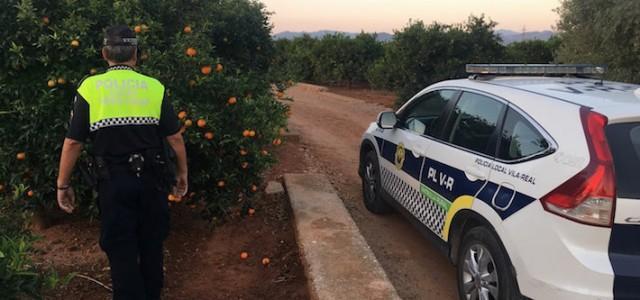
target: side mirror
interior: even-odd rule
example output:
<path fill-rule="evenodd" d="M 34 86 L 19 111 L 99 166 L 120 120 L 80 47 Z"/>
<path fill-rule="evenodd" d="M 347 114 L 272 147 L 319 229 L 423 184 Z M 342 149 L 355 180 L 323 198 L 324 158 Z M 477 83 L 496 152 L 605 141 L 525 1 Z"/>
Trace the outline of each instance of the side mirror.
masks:
<path fill-rule="evenodd" d="M 395 112 L 389 111 L 385 111 L 387 112 L 381 112 L 378 117 L 377 124 L 379 128 L 384 129 L 394 129 L 398 121 Z"/>

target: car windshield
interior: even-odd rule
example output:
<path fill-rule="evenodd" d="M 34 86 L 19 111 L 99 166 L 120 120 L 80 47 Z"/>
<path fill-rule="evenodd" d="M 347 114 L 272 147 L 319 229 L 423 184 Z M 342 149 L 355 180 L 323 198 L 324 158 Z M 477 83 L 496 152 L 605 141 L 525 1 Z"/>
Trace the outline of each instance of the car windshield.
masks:
<path fill-rule="evenodd" d="M 616 185 L 618 197 L 625 198 L 631 198 L 640 199 L 640 123 L 623 123 L 621 124 L 615 124 L 607 126 L 607 136 L 613 157 L 614 161 L 616 176 Z"/>

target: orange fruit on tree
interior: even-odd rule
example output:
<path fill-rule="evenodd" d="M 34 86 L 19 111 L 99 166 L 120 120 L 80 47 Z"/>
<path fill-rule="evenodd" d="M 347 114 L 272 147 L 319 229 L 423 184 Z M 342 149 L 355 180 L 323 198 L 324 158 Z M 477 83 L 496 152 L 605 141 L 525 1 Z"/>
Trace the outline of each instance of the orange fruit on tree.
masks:
<path fill-rule="evenodd" d="M 3 192 L 4 190 L 4 185 L 2 184 L 0 184 L 0 192 Z"/>
<path fill-rule="evenodd" d="M 247 162 L 243 162 L 241 165 L 242 169 L 247 169 L 249 167 L 249 163 Z"/>
<path fill-rule="evenodd" d="M 183 32 L 188 34 L 192 32 L 192 28 L 191 27 L 187 25 L 187 26 L 184 27 Z"/>
<path fill-rule="evenodd" d="M 206 121 L 203 119 L 199 119 L 197 122 L 197 126 L 201 128 L 204 128 L 206 125 Z"/>
<path fill-rule="evenodd" d="M 248 210 L 248 214 L 249 216 L 253 216 L 255 214 L 256 210 L 253 208 L 249 208 Z"/>
<path fill-rule="evenodd" d="M 224 69 L 223 65 L 218 63 L 217 65 L 216 63 L 216 67 L 215 70 L 217 73 L 221 73 Z"/>
<path fill-rule="evenodd" d="M 186 55 L 190 57 L 195 57 L 197 54 L 197 50 L 195 48 L 189 47 L 186 51 Z"/>
<path fill-rule="evenodd" d="M 49 80 L 47 83 L 47 86 L 50 88 L 52 88 L 56 86 L 57 82 L 58 81 L 51 79 L 53 80 Z"/>
<path fill-rule="evenodd" d="M 241 156 L 246 156 L 248 153 L 248 151 L 244 149 L 240 149 L 240 150 L 239 152 Z"/>
<path fill-rule="evenodd" d="M 75 39 L 71 41 L 70 44 L 73 48 L 76 48 L 80 46 L 80 42 L 77 40 Z"/>
<path fill-rule="evenodd" d="M 47 17 L 49 16 L 43 16 L 42 18 L 42 22 L 44 25 L 48 25 L 50 22 L 49 18 Z"/>
<path fill-rule="evenodd" d="M 139 33 L 142 32 L 142 27 L 139 25 L 138 25 L 134 27 L 134 31 L 135 33 Z"/>
<path fill-rule="evenodd" d="M 205 75 L 209 75 L 211 73 L 212 69 L 213 68 L 209 65 L 206 65 L 201 67 L 201 73 Z"/>
<path fill-rule="evenodd" d="M 249 256 L 250 255 L 246 252 L 242 252 L 240 253 L 240 257 L 242 260 L 246 260 Z"/>
<path fill-rule="evenodd" d="M 256 185 L 252 185 L 250 189 L 251 189 L 252 192 L 256 192 L 258 191 L 258 187 Z"/>
<path fill-rule="evenodd" d="M 64 85 L 66 82 L 67 81 L 63 78 L 61 77 L 57 79 L 57 83 L 61 85 Z"/>
<path fill-rule="evenodd" d="M 205 139 L 210 140 L 211 140 L 215 137 L 214 136 L 213 132 L 206 132 L 204 135 Z"/>
<path fill-rule="evenodd" d="M 248 130 L 244 130 L 242 134 L 244 138 L 245 137 L 249 137 L 250 135 L 250 131 Z"/>
<path fill-rule="evenodd" d="M 237 103 L 237 98 L 235 97 L 230 97 L 228 100 L 228 104 L 231 105 L 233 105 Z"/>
<path fill-rule="evenodd" d="M 186 111 L 180 111 L 178 114 L 178 118 L 182 120 L 183 119 L 185 119 L 187 115 Z"/>
<path fill-rule="evenodd" d="M 282 99 L 284 97 L 284 93 L 279 91 L 280 92 L 277 92 L 276 96 L 278 97 L 276 98 Z"/>
<path fill-rule="evenodd" d="M 280 138 L 276 138 L 278 139 L 274 139 L 272 143 L 277 146 L 281 144 L 282 142 Z"/>
<path fill-rule="evenodd" d="M 192 120 L 188 119 L 186 121 L 185 119 L 184 126 L 187 128 L 192 126 L 193 124 Z"/>
<path fill-rule="evenodd" d="M 219 180 L 221 181 L 218 181 L 217 185 L 219 188 L 223 188 L 225 186 L 225 182 L 223 180 Z"/>
<path fill-rule="evenodd" d="M 251 137 L 255 137 L 256 133 L 254 130 L 250 130 L 249 132 L 249 136 Z"/>
<path fill-rule="evenodd" d="M 27 193 L 28 198 L 29 197 L 32 197 L 36 194 L 31 190 L 30 189 Z"/>
<path fill-rule="evenodd" d="M 262 264 L 265 266 L 268 266 L 270 263 L 270 259 L 268 257 L 264 257 L 262 260 Z"/>
<path fill-rule="evenodd" d="M 266 156 L 270 153 L 266 150 L 262 150 L 261 153 L 263 156 Z"/>
<path fill-rule="evenodd" d="M 26 159 L 26 153 L 22 152 L 18 152 L 16 156 L 17 160 L 22 161 Z"/>
<path fill-rule="evenodd" d="M 173 195 L 174 194 L 169 194 L 168 197 L 168 201 L 173 202 L 179 202 L 183 199 L 179 196 Z"/>

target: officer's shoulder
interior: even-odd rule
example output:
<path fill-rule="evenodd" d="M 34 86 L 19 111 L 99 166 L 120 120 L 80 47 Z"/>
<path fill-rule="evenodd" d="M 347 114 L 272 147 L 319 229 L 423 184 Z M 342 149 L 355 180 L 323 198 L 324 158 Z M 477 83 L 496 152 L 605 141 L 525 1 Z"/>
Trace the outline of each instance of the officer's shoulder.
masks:
<path fill-rule="evenodd" d="M 78 88 L 80 88 L 83 84 L 92 82 L 96 80 L 102 75 L 104 75 L 104 73 L 97 73 L 99 74 L 95 74 L 91 75 L 92 74 L 86 75 L 78 82 L 77 87 Z"/>
<path fill-rule="evenodd" d="M 138 73 L 139 75 L 144 77 L 148 81 L 161 86 L 164 88 L 164 86 L 161 81 L 155 78 L 148 75 L 142 73 Z"/>

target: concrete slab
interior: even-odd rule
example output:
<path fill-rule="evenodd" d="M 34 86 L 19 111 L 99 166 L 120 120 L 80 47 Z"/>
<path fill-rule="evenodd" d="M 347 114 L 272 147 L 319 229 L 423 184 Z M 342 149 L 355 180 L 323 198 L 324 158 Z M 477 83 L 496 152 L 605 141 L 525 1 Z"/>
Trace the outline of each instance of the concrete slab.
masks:
<path fill-rule="evenodd" d="M 265 195 L 268 200 L 273 201 L 280 201 L 285 199 L 285 193 L 283 185 L 279 182 L 275 181 L 269 181 L 265 189 Z"/>
<path fill-rule="evenodd" d="M 389 280 L 333 187 L 326 176 L 319 174 L 285 174 L 284 179 L 294 215 L 297 233 L 297 238 L 301 251 L 313 299 L 400 299 L 395 289 Z"/>
<path fill-rule="evenodd" d="M 265 189 L 265 193 L 268 195 L 275 194 L 283 194 L 284 192 L 284 188 L 280 182 L 274 181 L 269 181 Z"/>

